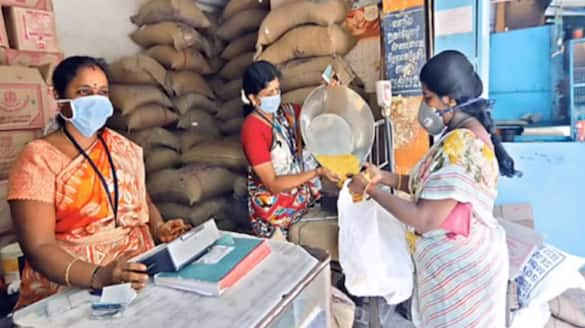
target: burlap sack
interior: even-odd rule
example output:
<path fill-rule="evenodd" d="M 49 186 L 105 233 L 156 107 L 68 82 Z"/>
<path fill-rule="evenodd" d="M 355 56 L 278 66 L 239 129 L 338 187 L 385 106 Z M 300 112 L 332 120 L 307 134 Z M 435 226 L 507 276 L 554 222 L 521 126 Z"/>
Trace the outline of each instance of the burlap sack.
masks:
<path fill-rule="evenodd" d="M 282 102 L 284 103 L 288 103 L 302 105 L 307 97 L 318 85 L 314 85 L 316 86 L 312 86 L 294 90 L 286 93 L 282 96 Z"/>
<path fill-rule="evenodd" d="M 236 98 L 232 100 L 225 103 L 220 106 L 220 109 L 216 115 L 216 119 L 223 121 L 228 121 L 234 119 L 243 118 L 243 106 L 242 102 L 240 98 Z"/>
<path fill-rule="evenodd" d="M 181 129 L 197 132 L 208 135 L 217 135 L 220 130 L 217 120 L 210 114 L 204 111 L 200 110 L 191 110 L 183 115 L 181 115 L 177 124 L 177 127 Z"/>
<path fill-rule="evenodd" d="M 218 98 L 224 101 L 228 101 L 237 97 L 241 97 L 242 83 L 242 79 L 238 78 L 228 82 L 226 82 L 220 79 L 215 79 L 211 84 L 212 89 L 213 87 L 214 92 Z"/>
<path fill-rule="evenodd" d="M 234 179 L 234 184 L 233 188 L 234 190 L 234 194 L 239 197 L 247 197 L 248 195 L 248 181 L 247 176 L 237 176 L 235 180 Z"/>
<path fill-rule="evenodd" d="M 261 47 L 272 44 L 288 31 L 294 28 L 302 25 L 313 24 L 324 26 L 329 26 L 334 24 L 343 22 L 346 17 L 346 13 L 347 9 L 343 0 L 328 0 L 322 1 L 302 0 L 288 3 L 271 10 L 262 23 L 259 30 L 257 46 Z"/>
<path fill-rule="evenodd" d="M 180 136 L 181 152 L 186 153 L 194 147 L 198 145 L 218 138 L 219 136 L 219 130 L 215 135 L 194 131 L 184 131 Z"/>
<path fill-rule="evenodd" d="M 268 0 L 230 0 L 223 10 L 222 17 L 224 20 L 228 20 L 237 14 L 239 14 L 244 11 L 254 9 L 261 9 L 268 10 L 270 1 Z"/>
<path fill-rule="evenodd" d="M 317 85 L 323 83 L 322 72 L 316 71 L 309 71 L 303 74 L 294 76 L 288 76 L 281 78 L 280 86 L 281 92 L 286 93 L 294 90 Z"/>
<path fill-rule="evenodd" d="M 321 75 L 328 65 L 332 65 L 334 71 L 342 84 L 349 85 L 356 77 L 349 63 L 339 56 L 325 56 L 321 57 L 306 58 L 293 60 L 279 66 L 282 75 L 281 78 L 281 90 L 283 82 L 286 84 L 288 90 L 305 87 L 312 85 L 316 85 L 322 82 Z M 307 84 L 295 80 L 303 79 L 307 80 L 306 75 L 311 75 L 314 82 L 316 74 L 319 74 L 320 79 L 317 83 Z"/>
<path fill-rule="evenodd" d="M 221 56 L 219 56 L 223 51 L 227 45 L 227 42 L 217 36 L 217 34 L 206 34 L 206 36 L 209 42 L 210 47 L 208 52 L 204 52 L 208 58 L 219 57 Z"/>
<path fill-rule="evenodd" d="M 147 173 L 151 173 L 159 171 L 165 169 L 169 169 L 177 167 L 180 165 L 180 155 L 176 150 L 168 148 L 162 147 L 158 147 L 151 150 L 148 155 L 145 156 L 145 168 Z"/>
<path fill-rule="evenodd" d="M 303 58 L 338 54 L 339 55 L 345 55 L 353 48 L 356 43 L 356 39 L 339 25 L 333 25 L 326 27 L 308 25 L 295 28 L 288 32 L 277 41 L 268 47 L 258 56 L 257 60 L 265 60 L 275 64 L 280 64 L 295 58 Z"/>
<path fill-rule="evenodd" d="M 152 25 L 144 25 L 134 32 L 131 35 L 132 40 L 144 48 L 148 48 L 157 45 L 167 45 L 172 46 L 177 49 L 184 49 L 193 47 L 199 50 L 211 52 L 211 46 L 208 40 L 206 39 L 192 27 L 185 24 L 173 22 L 164 22 Z"/>
<path fill-rule="evenodd" d="M 150 104 L 140 107 L 130 114 L 126 116 L 122 116 L 118 114 L 114 114 L 108 122 L 108 125 L 115 129 L 125 131 L 135 131 L 157 127 L 165 127 L 178 121 L 178 115 L 167 108 L 156 104 Z"/>
<path fill-rule="evenodd" d="M 239 117 L 241 118 L 235 118 L 221 123 L 220 126 L 220 131 L 221 131 L 223 135 L 232 135 L 236 134 L 240 132 L 244 121 L 244 117 Z"/>
<path fill-rule="evenodd" d="M 219 108 L 217 103 L 202 95 L 194 93 L 190 93 L 182 96 L 175 97 L 171 100 L 176 110 L 182 115 L 193 109 L 197 109 L 205 111 L 211 114 L 214 114 L 218 112 Z"/>
<path fill-rule="evenodd" d="M 179 137 L 171 132 L 163 128 L 158 127 L 154 128 L 136 132 L 129 134 L 129 138 L 143 148 L 143 152 L 145 157 L 154 149 L 160 147 L 164 147 L 172 149 L 176 151 L 181 151 L 181 141 Z"/>
<path fill-rule="evenodd" d="M 214 93 L 209 87 L 207 83 L 203 77 L 199 74 L 195 72 L 191 71 L 170 71 L 168 75 L 171 88 L 174 96 L 183 96 L 191 93 L 195 93 L 200 94 L 212 99 L 215 99 Z"/>
<path fill-rule="evenodd" d="M 236 79 L 241 78 L 243 74 L 246 69 L 253 61 L 254 54 L 253 52 L 249 52 L 240 55 L 237 57 L 231 60 L 223 67 L 219 73 L 219 76 L 225 80 L 232 80 Z"/>
<path fill-rule="evenodd" d="M 221 58 L 227 60 L 231 60 L 244 53 L 248 52 L 255 51 L 255 46 L 257 39 L 258 34 L 255 32 L 254 32 L 244 35 L 237 39 L 233 41 L 225 48 L 221 54 Z"/>
<path fill-rule="evenodd" d="M 189 151 L 182 154 L 181 159 L 183 164 L 204 164 L 217 165 L 238 171 L 245 172 L 247 169 L 247 162 L 243 152 L 241 144 L 238 142 L 221 140 L 217 140 L 208 143 L 204 143 L 194 147 Z"/>
<path fill-rule="evenodd" d="M 157 207 L 160 211 L 164 219 L 168 220 L 176 218 L 183 218 L 195 227 L 200 225 L 212 218 L 214 218 L 219 229 L 224 230 L 224 227 L 219 227 L 220 222 L 225 225 L 225 222 L 229 222 L 229 213 L 230 205 L 227 199 L 223 198 L 217 198 L 205 201 L 192 207 L 174 203 L 165 202 L 157 203 Z"/>
<path fill-rule="evenodd" d="M 222 69 L 226 62 L 226 61 L 218 56 L 217 56 L 209 59 L 208 62 L 210 66 L 212 71 L 214 74 L 218 72 Z"/>
<path fill-rule="evenodd" d="M 146 54 L 153 58 L 167 68 L 175 70 L 192 70 L 204 75 L 211 74 L 212 70 L 207 61 L 207 60 L 198 50 L 191 48 L 181 50 L 177 50 L 173 47 L 165 45 L 159 45 L 151 48 L 146 51 Z"/>
<path fill-rule="evenodd" d="M 191 0 L 155 0 L 147 2 L 139 11 L 138 14 L 130 18 L 133 23 L 139 26 L 147 24 L 154 24 L 167 21 L 181 22 L 196 28 L 206 28 L 210 27 L 210 22 L 204 13 L 200 10 L 195 1 Z"/>
<path fill-rule="evenodd" d="M 238 38 L 238 37 L 257 30 L 267 13 L 267 11 L 263 9 L 250 9 L 242 12 L 232 17 L 225 22 L 223 24 L 217 31 L 217 36 L 223 40 L 232 41 Z"/>
<path fill-rule="evenodd" d="M 172 103 L 162 90 L 155 86 L 145 85 L 120 85 L 112 84 L 109 89 L 109 97 L 115 108 L 119 110 L 124 115 L 128 115 L 141 106 L 152 103 L 161 105 L 165 107 L 172 107 Z"/>
<path fill-rule="evenodd" d="M 220 167 L 205 166 L 199 165 L 194 165 L 176 169 L 167 169 L 147 176 L 147 185 L 149 193 L 155 201 L 166 201 L 191 206 L 203 200 L 231 193 L 233 189 L 233 182 L 235 175 L 228 170 Z"/>
<path fill-rule="evenodd" d="M 167 73 L 166 69 L 151 57 L 144 55 L 136 55 L 122 58 L 110 64 L 108 68 L 111 81 L 114 83 L 127 84 L 157 84 L 162 86 L 168 92 Z"/>

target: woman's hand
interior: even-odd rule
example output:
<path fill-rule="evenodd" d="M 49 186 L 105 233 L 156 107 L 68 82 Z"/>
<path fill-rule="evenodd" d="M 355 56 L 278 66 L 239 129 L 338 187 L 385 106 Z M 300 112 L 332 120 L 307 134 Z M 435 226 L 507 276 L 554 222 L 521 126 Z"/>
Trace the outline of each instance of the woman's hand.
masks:
<path fill-rule="evenodd" d="M 174 240 L 184 233 L 191 229 L 193 227 L 189 224 L 187 224 L 181 219 L 173 219 L 161 224 L 156 228 L 155 233 L 155 237 L 160 241 L 164 243 L 170 242 Z"/>
<path fill-rule="evenodd" d="M 99 289 L 110 285 L 126 283 L 131 283 L 132 287 L 137 290 L 144 288 L 148 280 L 147 268 L 144 264 L 128 262 L 128 258 L 124 256 L 117 258 L 105 266 L 100 267 L 96 273 L 96 275 L 91 287 Z"/>
<path fill-rule="evenodd" d="M 370 185 L 370 181 L 369 180 L 364 173 L 362 173 L 352 177 L 352 179 L 348 186 L 349 190 L 349 192 L 353 195 L 363 195 L 367 190 Z"/>
<path fill-rule="evenodd" d="M 374 187 L 378 185 L 383 181 L 385 172 L 384 172 L 375 165 L 370 163 L 366 163 L 365 165 L 366 171 L 365 169 L 366 174 L 368 177 L 370 186 Z"/>
<path fill-rule="evenodd" d="M 317 169 L 317 175 L 320 177 L 324 177 L 331 181 L 331 182 L 338 183 L 341 181 L 341 177 L 340 177 L 332 171 L 324 167 L 320 167 L 318 168 Z"/>

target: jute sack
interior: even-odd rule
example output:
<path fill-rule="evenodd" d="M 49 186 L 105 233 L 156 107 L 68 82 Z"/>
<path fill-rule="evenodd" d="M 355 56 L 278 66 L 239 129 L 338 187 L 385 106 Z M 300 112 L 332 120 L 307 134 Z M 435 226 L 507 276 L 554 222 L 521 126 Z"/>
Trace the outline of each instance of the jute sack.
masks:
<path fill-rule="evenodd" d="M 223 24 L 217 31 L 217 36 L 223 40 L 232 41 L 238 38 L 238 37 L 257 30 L 267 13 L 267 11 L 263 9 L 250 9 L 242 12 L 232 17 L 225 22 Z"/>
<path fill-rule="evenodd" d="M 261 47 L 272 44 L 288 31 L 294 28 L 302 25 L 313 24 L 324 26 L 328 26 L 345 21 L 347 9 L 343 0 L 328 0 L 322 1 L 304 0 L 287 3 L 271 10 L 262 23 L 259 30 L 257 46 Z"/>
<path fill-rule="evenodd" d="M 113 83 L 128 84 L 146 84 L 161 85 L 168 92 L 167 73 L 166 69 L 151 57 L 144 55 L 135 55 L 122 58 L 112 63 L 108 68 L 110 77 Z"/>
<path fill-rule="evenodd" d="M 224 20 L 228 20 L 237 14 L 239 14 L 244 11 L 254 9 L 261 9 L 268 10 L 270 1 L 266 0 L 230 0 L 223 10 L 222 17 Z"/>
<path fill-rule="evenodd" d="M 141 106 L 152 103 L 161 105 L 167 107 L 172 107 L 172 103 L 162 90 L 155 86 L 147 85 L 120 85 L 112 84 L 109 89 L 109 97 L 115 108 L 119 110 L 124 115 L 128 115 Z"/>
<path fill-rule="evenodd" d="M 139 26 L 147 24 L 154 24 L 167 21 L 181 22 L 196 28 L 206 28 L 210 27 L 210 22 L 204 13 L 200 10 L 195 1 L 191 0 L 154 0 L 148 2 L 143 6 L 142 6 L 137 15 L 131 17 L 131 22 Z"/>
<path fill-rule="evenodd" d="M 281 92 L 287 93 L 288 92 L 294 90 L 311 86 L 318 85 L 323 82 L 322 72 L 316 71 L 309 71 L 305 73 L 298 75 L 282 77 L 280 86 Z"/>
<path fill-rule="evenodd" d="M 147 173 L 151 173 L 166 169 L 174 168 L 180 165 L 180 156 L 176 150 L 168 148 L 162 147 L 158 147 L 151 150 L 148 155 L 145 156 L 145 168 Z"/>
<path fill-rule="evenodd" d="M 256 32 L 252 32 L 242 36 L 228 44 L 221 54 L 221 58 L 226 60 L 230 60 L 235 58 L 240 55 L 246 52 L 255 51 L 255 45 L 257 41 L 258 34 Z"/>
<path fill-rule="evenodd" d="M 168 75 L 169 79 L 170 86 L 172 90 L 174 96 L 182 96 L 191 93 L 195 93 L 203 95 L 209 98 L 214 99 L 215 97 L 213 91 L 209 87 L 207 83 L 203 77 L 199 74 L 195 72 L 191 71 L 170 71 Z"/>
<path fill-rule="evenodd" d="M 222 69 L 225 64 L 225 60 L 221 58 L 218 56 L 217 56 L 209 59 L 208 62 L 210 66 L 213 73 L 217 73 L 218 72 Z"/>
<path fill-rule="evenodd" d="M 214 92 L 217 96 L 219 98 L 226 101 L 236 98 L 241 98 L 242 82 L 241 78 L 237 78 L 233 80 L 228 82 L 219 81 L 221 82 L 213 86 Z"/>
<path fill-rule="evenodd" d="M 230 205 L 227 199 L 223 198 L 215 198 L 210 200 L 204 201 L 192 207 L 174 203 L 165 202 L 161 203 L 157 203 L 157 207 L 160 211 L 164 219 L 168 220 L 176 218 L 182 218 L 187 221 L 195 227 L 200 225 L 212 218 L 214 218 L 219 229 L 225 230 L 224 227 L 219 227 L 219 223 L 229 221 L 229 213 Z"/>
<path fill-rule="evenodd" d="M 234 194 L 239 197 L 247 197 L 248 195 L 248 180 L 246 176 L 237 176 L 235 180 L 234 179 L 234 184 L 233 188 L 234 190 Z"/>
<path fill-rule="evenodd" d="M 220 126 L 220 131 L 221 131 L 223 135 L 232 135 L 236 134 L 240 132 L 244 121 L 244 117 L 239 117 L 241 118 L 235 118 L 221 123 Z"/>
<path fill-rule="evenodd" d="M 158 127 L 164 127 L 176 122 L 178 119 L 178 115 L 167 108 L 156 104 L 149 104 L 139 108 L 127 116 L 123 116 L 116 114 L 110 118 L 109 125 L 115 129 L 126 131 L 134 131 Z"/>
<path fill-rule="evenodd" d="M 163 128 L 157 127 L 156 128 L 148 129 L 132 133 L 128 137 L 142 147 L 145 155 L 146 156 L 154 149 L 161 147 L 164 147 L 172 149 L 176 151 L 181 151 L 181 141 L 179 137 L 171 132 Z"/>
<path fill-rule="evenodd" d="M 146 54 L 153 58 L 167 68 L 175 70 L 192 70 L 201 74 L 211 74 L 212 70 L 206 58 L 197 50 L 193 48 L 189 48 L 181 50 L 177 50 L 173 47 L 165 45 L 159 45 L 151 48 L 146 51 Z"/>
<path fill-rule="evenodd" d="M 177 127 L 181 129 L 193 131 L 208 135 L 217 135 L 219 130 L 219 126 L 215 118 L 208 113 L 204 111 L 200 110 L 191 110 L 185 114 L 180 116 Z"/>
<path fill-rule="evenodd" d="M 182 154 L 181 158 L 182 164 L 204 164 L 217 165 L 238 171 L 245 172 L 247 168 L 247 162 L 240 143 L 235 141 L 215 140 L 215 141 L 204 143 L 194 147 L 189 151 Z"/>
<path fill-rule="evenodd" d="M 282 102 L 284 103 L 288 103 L 302 105 L 307 97 L 314 89 L 318 87 L 318 85 L 314 85 L 316 86 L 312 86 L 294 90 L 286 93 L 282 96 Z"/>
<path fill-rule="evenodd" d="M 304 58 L 290 61 L 279 66 L 282 75 L 281 78 L 281 90 L 283 82 L 285 83 L 288 90 L 300 88 L 321 83 L 321 78 L 317 83 L 307 84 L 307 79 L 314 80 L 316 79 L 315 75 L 318 73 L 320 78 L 322 73 L 328 65 L 332 65 L 333 69 L 343 85 L 349 85 L 356 77 L 349 63 L 342 58 L 337 56 L 324 56 L 322 57 Z M 311 74 L 312 78 L 304 77 Z M 305 82 L 296 80 L 303 80 L 304 78 Z"/>
<path fill-rule="evenodd" d="M 339 55 L 345 55 L 353 48 L 356 43 L 356 39 L 339 25 L 333 25 L 326 27 L 308 25 L 295 28 L 288 32 L 277 41 L 268 47 L 258 56 L 257 60 L 265 60 L 275 64 L 280 64 L 295 58 L 303 58 L 338 54 Z"/>
<path fill-rule="evenodd" d="M 148 48 L 157 45 L 167 45 L 172 46 L 177 49 L 184 49 L 193 47 L 199 50 L 207 51 L 211 51 L 209 41 L 193 28 L 185 24 L 173 22 L 165 22 L 152 25 L 144 25 L 134 32 L 131 35 L 132 40 L 144 48 Z"/>
<path fill-rule="evenodd" d="M 216 115 L 216 118 L 222 121 L 227 121 L 239 118 L 243 118 L 243 109 L 242 111 L 243 106 L 242 102 L 240 98 L 236 98 L 232 100 L 225 103 L 220 106 L 220 109 Z"/>
<path fill-rule="evenodd" d="M 240 55 L 235 58 L 231 60 L 223 67 L 219 73 L 220 77 L 226 80 L 233 80 L 239 78 L 241 78 L 243 74 L 246 69 L 253 61 L 254 54 L 253 52 L 249 52 Z"/>
<path fill-rule="evenodd" d="M 147 182 L 148 191 L 155 201 L 167 201 L 191 206 L 203 200 L 215 197 L 221 195 L 231 193 L 233 189 L 233 182 L 235 175 L 225 168 L 199 165 L 194 165 L 176 169 L 167 169 L 148 175 Z"/>
<path fill-rule="evenodd" d="M 194 131 L 186 131 L 180 134 L 180 138 L 181 152 L 186 153 L 194 147 L 205 142 L 211 141 L 215 139 L 219 136 L 219 132 L 215 135 Z"/>
<path fill-rule="evenodd" d="M 216 33 L 212 34 L 207 33 L 206 36 L 209 42 L 210 47 L 208 52 L 205 52 L 208 58 L 219 57 L 221 56 L 219 56 L 225 48 L 227 46 L 227 42 L 222 39 L 218 37 Z"/>
<path fill-rule="evenodd" d="M 176 110 L 182 115 L 193 109 L 199 109 L 207 112 L 211 114 L 217 113 L 219 109 L 218 104 L 205 96 L 195 93 L 192 93 L 181 96 L 175 97 L 171 100 Z"/>

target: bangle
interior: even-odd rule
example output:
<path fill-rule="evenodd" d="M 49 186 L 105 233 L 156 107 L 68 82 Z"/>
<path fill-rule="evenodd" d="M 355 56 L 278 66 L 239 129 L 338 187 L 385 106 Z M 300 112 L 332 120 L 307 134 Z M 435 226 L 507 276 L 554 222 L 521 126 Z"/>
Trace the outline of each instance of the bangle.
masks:
<path fill-rule="evenodd" d="M 67 265 L 65 273 L 65 279 L 66 286 L 71 286 L 70 277 L 70 272 L 73 264 L 81 260 L 80 258 L 75 258 Z"/>
<path fill-rule="evenodd" d="M 90 282 L 90 288 L 96 290 L 94 289 L 98 289 L 98 288 L 94 286 L 95 280 L 96 277 L 98 272 L 101 268 L 101 266 L 97 264 L 91 275 Z"/>

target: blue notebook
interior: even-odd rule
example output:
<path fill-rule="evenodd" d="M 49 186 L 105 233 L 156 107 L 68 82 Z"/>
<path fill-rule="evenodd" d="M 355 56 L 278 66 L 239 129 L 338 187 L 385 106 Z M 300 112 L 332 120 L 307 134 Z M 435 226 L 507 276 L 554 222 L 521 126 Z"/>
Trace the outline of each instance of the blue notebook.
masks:
<path fill-rule="evenodd" d="M 212 296 L 219 296 L 226 289 L 232 286 L 256 266 L 271 253 L 266 241 L 262 239 L 250 238 L 223 237 L 216 242 L 204 255 L 192 263 L 177 272 L 165 272 L 155 275 L 154 280 L 156 285 L 200 293 L 200 294 Z"/>

